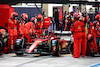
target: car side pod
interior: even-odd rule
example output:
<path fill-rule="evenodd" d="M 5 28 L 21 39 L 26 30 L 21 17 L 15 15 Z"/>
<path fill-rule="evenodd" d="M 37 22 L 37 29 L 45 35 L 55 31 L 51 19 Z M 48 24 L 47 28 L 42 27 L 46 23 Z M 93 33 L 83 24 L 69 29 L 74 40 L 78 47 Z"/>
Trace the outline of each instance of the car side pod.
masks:
<path fill-rule="evenodd" d="M 28 50 L 28 53 L 31 53 L 39 44 L 39 43 L 43 42 L 39 40 L 36 40 L 30 47 Z"/>

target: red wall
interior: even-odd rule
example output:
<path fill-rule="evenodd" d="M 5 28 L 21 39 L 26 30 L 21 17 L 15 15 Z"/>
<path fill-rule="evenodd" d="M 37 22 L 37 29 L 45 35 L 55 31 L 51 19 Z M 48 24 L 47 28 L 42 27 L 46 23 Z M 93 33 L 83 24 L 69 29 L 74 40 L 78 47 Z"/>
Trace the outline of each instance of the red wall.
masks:
<path fill-rule="evenodd" d="M 0 4 L 0 26 L 7 29 L 8 27 L 8 20 L 10 17 L 10 13 L 13 12 L 14 12 L 14 8 L 10 6 L 7 4 Z"/>

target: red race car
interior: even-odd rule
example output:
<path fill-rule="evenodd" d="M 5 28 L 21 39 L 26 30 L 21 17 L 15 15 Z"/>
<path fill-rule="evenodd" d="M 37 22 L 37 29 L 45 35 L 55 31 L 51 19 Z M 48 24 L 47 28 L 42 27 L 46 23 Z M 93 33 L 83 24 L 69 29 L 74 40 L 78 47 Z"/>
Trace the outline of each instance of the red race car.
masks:
<path fill-rule="evenodd" d="M 24 53 L 35 54 L 46 54 L 56 56 L 60 56 L 61 52 L 66 49 L 68 52 L 68 45 L 70 44 L 69 41 L 63 40 L 65 39 L 60 39 L 60 38 L 56 36 L 58 35 L 56 35 L 51 31 L 50 30 L 49 33 L 44 36 L 46 37 L 41 36 L 43 37 L 32 39 L 32 43 L 25 43 L 24 37 L 23 39 L 17 39 L 15 45 L 16 56 L 17 55 L 23 55 Z M 25 45 L 30 44 L 30 46 L 28 47 Z M 49 32 L 48 31 L 47 29 L 45 32 Z M 60 32 L 61 34 L 61 31 Z"/>

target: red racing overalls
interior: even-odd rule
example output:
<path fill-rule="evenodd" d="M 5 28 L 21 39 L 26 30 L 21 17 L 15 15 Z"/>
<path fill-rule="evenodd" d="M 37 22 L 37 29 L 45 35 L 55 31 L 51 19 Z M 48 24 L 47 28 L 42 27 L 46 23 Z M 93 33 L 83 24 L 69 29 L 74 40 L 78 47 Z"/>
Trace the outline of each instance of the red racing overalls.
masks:
<path fill-rule="evenodd" d="M 24 21 L 23 20 L 20 28 L 20 32 L 23 38 L 26 37 L 27 41 L 27 43 L 30 43 L 31 41 L 31 37 L 29 36 L 29 32 L 27 26 L 27 22 L 26 25 Z"/>
<path fill-rule="evenodd" d="M 96 42 L 96 38 L 98 35 L 97 36 L 98 30 L 96 30 L 96 29 L 93 25 L 92 27 L 92 33 L 94 37 L 93 46 L 90 48 L 94 48 L 94 51 L 97 52 L 98 50 L 97 43 Z"/>
<path fill-rule="evenodd" d="M 75 58 L 79 58 L 81 53 L 81 47 L 83 34 L 84 23 L 81 21 L 78 20 L 73 23 L 73 27 L 71 28 L 71 32 L 73 32 L 74 43 L 73 50 L 73 57 Z"/>
<path fill-rule="evenodd" d="M 40 35 L 44 34 L 43 33 L 43 22 L 37 22 L 35 26 L 37 37 L 40 38 Z"/>
<path fill-rule="evenodd" d="M 26 26 L 30 34 L 33 34 L 31 33 L 35 31 L 34 27 L 34 23 L 32 22 L 28 22 L 27 21 Z"/>
<path fill-rule="evenodd" d="M 17 38 L 17 34 L 18 36 L 17 31 L 17 21 L 14 19 L 10 19 L 8 25 L 8 34 L 9 38 L 8 43 L 8 48 L 10 49 L 11 47 L 12 51 L 14 51 L 14 45 Z"/>

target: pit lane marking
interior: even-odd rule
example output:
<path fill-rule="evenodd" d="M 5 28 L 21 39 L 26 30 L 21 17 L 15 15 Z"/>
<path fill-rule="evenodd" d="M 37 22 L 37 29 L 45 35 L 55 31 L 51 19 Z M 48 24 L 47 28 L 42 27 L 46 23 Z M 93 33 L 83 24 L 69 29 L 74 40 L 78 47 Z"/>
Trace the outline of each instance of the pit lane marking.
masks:
<path fill-rule="evenodd" d="M 8 56 L 12 56 L 17 54 L 13 53 L 12 54 L 8 54 Z"/>
<path fill-rule="evenodd" d="M 43 60 L 50 58 L 48 57 L 44 58 L 41 58 L 30 61 L 23 63 L 15 66 L 13 67 L 18 67 L 31 63 Z"/>
<path fill-rule="evenodd" d="M 62 57 L 69 56 L 73 54 L 65 54 L 67 55 L 62 55 Z"/>

